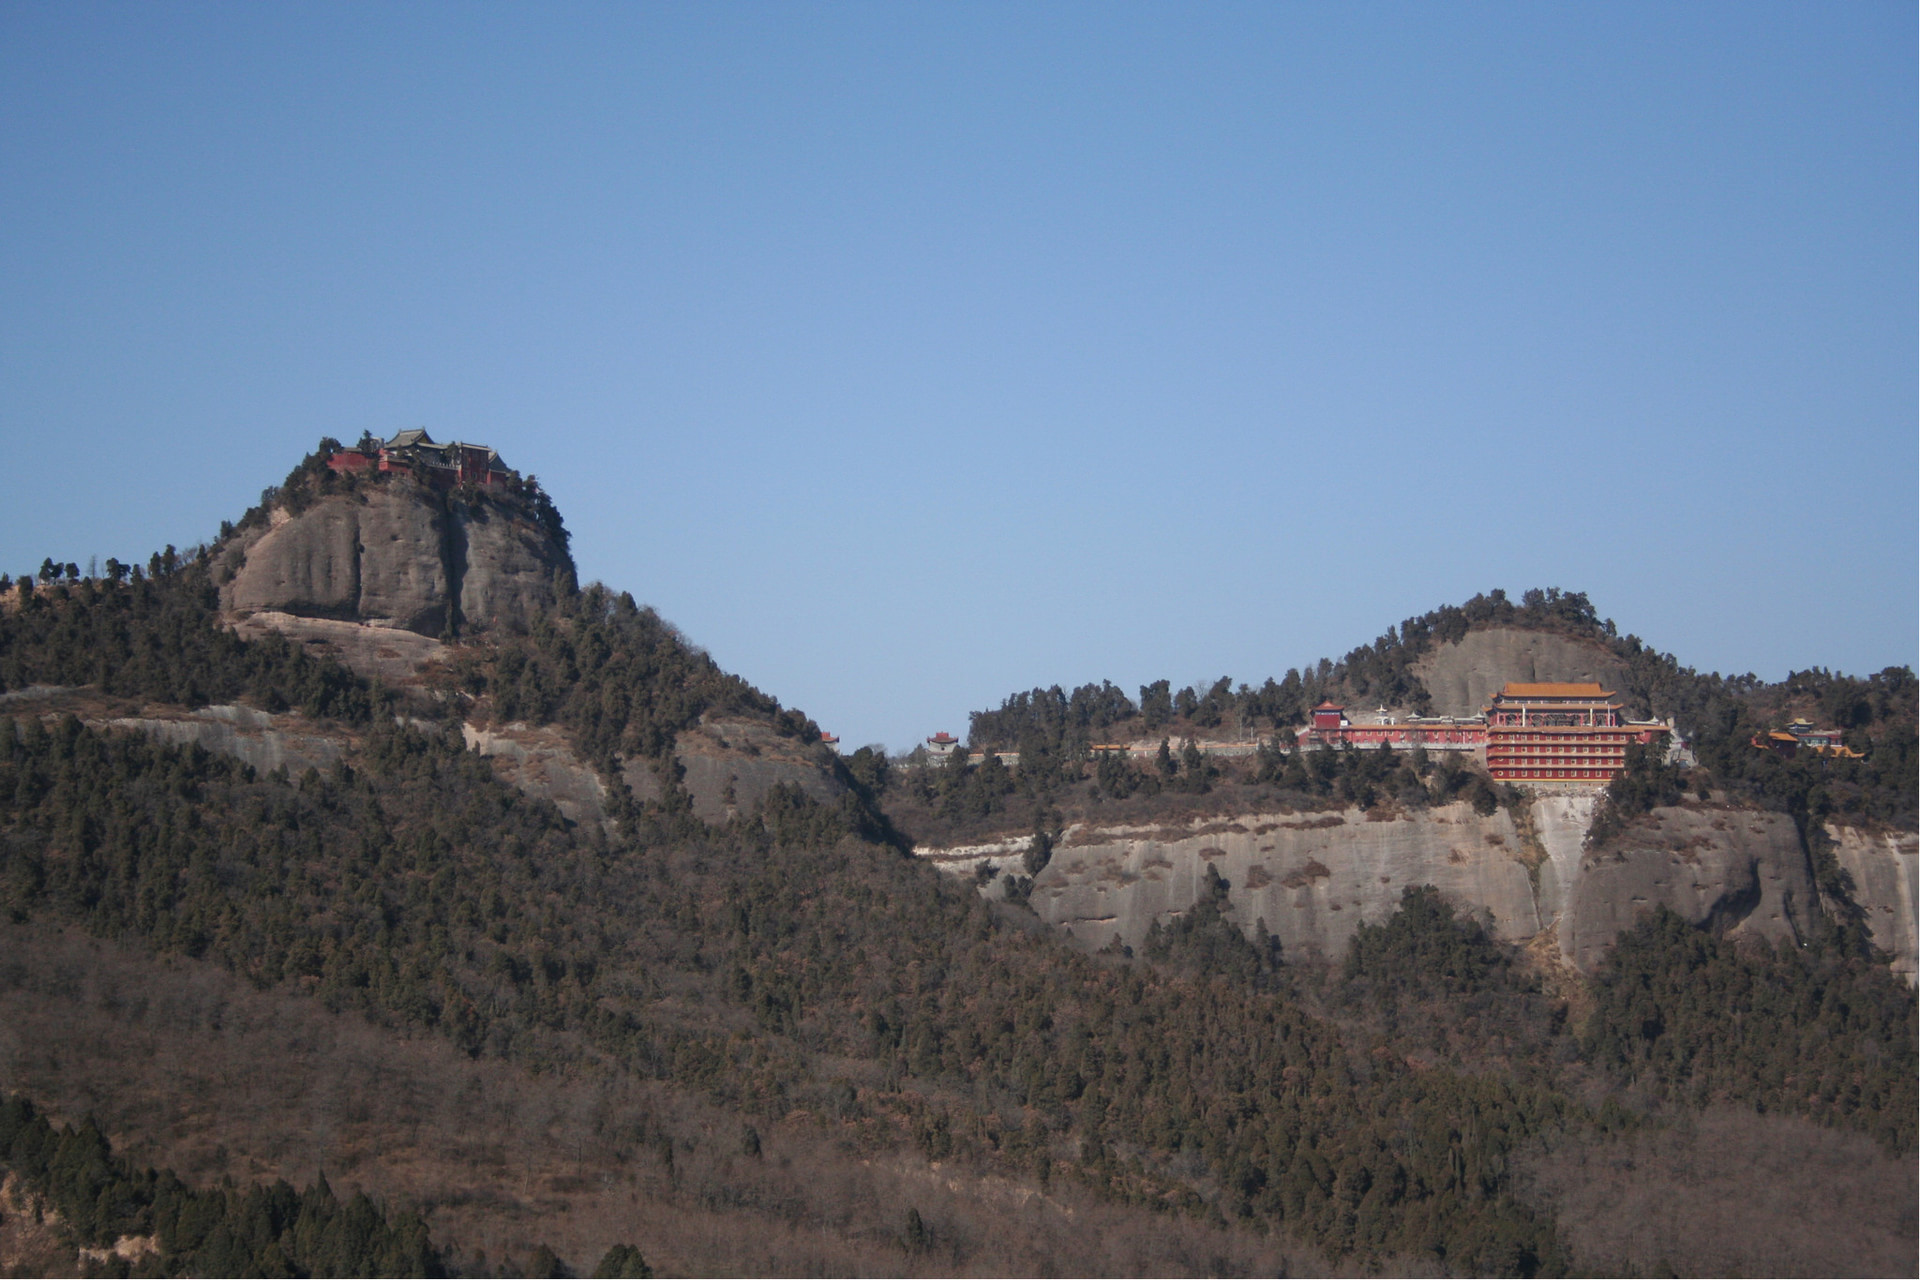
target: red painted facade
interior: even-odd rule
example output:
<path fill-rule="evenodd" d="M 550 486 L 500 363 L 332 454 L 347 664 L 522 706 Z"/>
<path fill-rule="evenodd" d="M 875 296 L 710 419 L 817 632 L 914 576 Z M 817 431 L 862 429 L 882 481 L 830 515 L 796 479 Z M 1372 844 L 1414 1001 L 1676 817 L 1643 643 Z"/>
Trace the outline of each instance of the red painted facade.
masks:
<path fill-rule="evenodd" d="M 1313 709 L 1311 725 L 1298 731 L 1297 744 L 1300 748 L 1335 747 L 1482 751 L 1490 774 L 1498 781 L 1602 785 L 1623 768 L 1629 743 L 1655 744 L 1671 732 L 1667 724 L 1628 722 L 1611 694 L 1596 684 L 1507 684 L 1480 718 L 1383 718 L 1375 723 L 1355 724 L 1347 719 L 1344 706 L 1329 701 Z"/>
<path fill-rule="evenodd" d="M 1484 744 L 1485 725 L 1477 720 L 1411 717 L 1404 721 L 1352 724 L 1344 714 L 1344 706 L 1328 702 L 1314 709 L 1312 725 L 1297 732 L 1297 744 L 1303 748 L 1348 746 L 1376 749 L 1384 745 L 1397 750 L 1410 750 L 1416 746 L 1435 750 L 1473 750 Z"/>
<path fill-rule="evenodd" d="M 507 483 L 513 476 L 490 447 L 456 442 L 444 445 L 434 443 L 424 430 L 402 432 L 383 444 L 338 451 L 328 458 L 328 467 L 336 472 L 353 473 L 375 470 L 381 473 L 407 475 L 437 487 L 449 488 L 461 485 L 497 486 Z"/>
<path fill-rule="evenodd" d="M 1628 722 L 1612 693 L 1593 683 L 1509 683 L 1494 698 L 1486 713 L 1486 763 L 1494 780 L 1523 783 L 1564 782 L 1602 785 L 1623 768 L 1629 743 L 1652 744 L 1670 732 L 1665 724 Z"/>

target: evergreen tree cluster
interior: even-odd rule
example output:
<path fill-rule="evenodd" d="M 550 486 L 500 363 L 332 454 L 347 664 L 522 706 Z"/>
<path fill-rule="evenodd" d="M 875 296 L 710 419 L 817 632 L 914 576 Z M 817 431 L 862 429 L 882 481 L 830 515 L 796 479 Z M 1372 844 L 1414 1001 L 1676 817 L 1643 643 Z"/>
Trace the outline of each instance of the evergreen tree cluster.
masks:
<path fill-rule="evenodd" d="M 807 716 L 787 709 L 737 676 L 726 673 L 650 608 L 640 608 L 629 593 L 613 593 L 596 583 L 552 613 L 540 616 L 527 636 L 502 638 L 460 652 L 452 676 L 460 692 L 489 699 L 494 720 L 559 724 L 571 731 L 576 749 L 612 778 L 622 758 L 664 759 L 672 754 L 677 733 L 696 725 L 706 712 L 767 716 L 787 737 L 817 743 L 820 731 Z"/>
<path fill-rule="evenodd" d="M 94 1273 L 142 1276 L 443 1276 L 441 1258 L 419 1216 L 409 1212 L 389 1215 L 360 1193 L 340 1203 L 323 1176 L 302 1192 L 283 1181 L 243 1188 L 228 1183 L 213 1189 L 191 1188 L 169 1171 L 141 1170 L 117 1155 L 92 1121 L 56 1129 L 25 1097 L 0 1096 L 0 1165 L 17 1175 L 28 1191 L 45 1199 L 59 1216 L 61 1228 L 76 1248 L 109 1249 L 123 1237 L 150 1238 L 156 1247 L 131 1260 L 113 1255 L 93 1266 Z"/>
<path fill-rule="evenodd" d="M 1273 987 L 1282 965 L 1281 942 L 1269 932 L 1265 919 L 1258 920 L 1251 939 L 1231 917 L 1230 883 L 1209 864 L 1202 895 L 1194 906 L 1165 925 L 1156 919 L 1150 927 L 1142 949 L 1145 958 L 1178 971 L 1221 976 L 1252 988 Z"/>
<path fill-rule="evenodd" d="M 1596 985 L 1597 1004 L 1586 1031 L 1585 1049 L 1597 1066 L 1694 1108 L 1728 1100 L 1766 1111 L 1787 1111 L 1871 1133 L 1894 1152 L 1911 1152 L 1920 1138 L 1920 1062 L 1916 1049 L 1920 1020 L 1913 992 L 1883 965 L 1871 963 L 1830 933 L 1804 948 L 1741 944 L 1697 930 L 1663 906 L 1634 929 L 1621 934 Z"/>
<path fill-rule="evenodd" d="M 1506 981 L 1511 975 L 1511 956 L 1493 941 L 1478 922 L 1460 917 L 1432 886 L 1406 886 L 1397 912 L 1379 924 L 1360 924 L 1353 936 L 1344 965 L 1345 981 L 1364 987 L 1380 998 L 1461 996 Z"/>
<path fill-rule="evenodd" d="M 266 711 L 299 710 L 309 716 L 362 726 L 390 704 L 388 694 L 335 663 L 311 656 L 304 648 L 277 635 L 250 641 L 218 625 L 218 598 L 204 553 L 184 561 L 172 549 L 152 559 L 148 573 L 109 562 L 109 576 L 35 588 L 23 578 L 13 607 L 0 608 L 0 692 L 36 684 L 92 686 L 107 694 L 193 707 L 244 700 Z"/>

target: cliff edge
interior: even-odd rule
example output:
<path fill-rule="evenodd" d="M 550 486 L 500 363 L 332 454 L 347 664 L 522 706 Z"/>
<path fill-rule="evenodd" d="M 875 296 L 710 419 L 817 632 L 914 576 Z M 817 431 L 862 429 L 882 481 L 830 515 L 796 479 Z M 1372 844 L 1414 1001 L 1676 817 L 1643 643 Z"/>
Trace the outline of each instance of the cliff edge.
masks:
<path fill-rule="evenodd" d="M 463 636 L 497 630 L 520 632 L 571 587 L 574 571 L 563 533 L 527 497 L 511 492 L 441 490 L 406 477 L 387 477 L 325 493 L 284 498 L 268 506 L 263 516 L 231 534 L 218 549 L 217 573 L 224 611 L 238 619 L 265 612 L 372 624 L 432 637 Z"/>

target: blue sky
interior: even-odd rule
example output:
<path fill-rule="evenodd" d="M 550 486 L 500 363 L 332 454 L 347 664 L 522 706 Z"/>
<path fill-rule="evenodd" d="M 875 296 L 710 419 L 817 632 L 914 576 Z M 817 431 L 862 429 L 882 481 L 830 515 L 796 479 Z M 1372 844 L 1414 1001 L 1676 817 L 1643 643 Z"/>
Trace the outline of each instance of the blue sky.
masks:
<path fill-rule="evenodd" d="M 855 742 L 905 747 L 1022 687 L 1261 678 L 1371 639 L 1392 622 L 1493 587 L 1563 586 L 1692 666 L 1776 677 L 1813 664 L 1860 672 L 1916 660 L 1916 31 L 1913 5 L 33 5 L 0 4 L 0 570 L 204 541 L 321 438 L 411 428 L 490 444 L 545 483 L 567 517 L 582 574 L 634 592 L 737 672 Z"/>

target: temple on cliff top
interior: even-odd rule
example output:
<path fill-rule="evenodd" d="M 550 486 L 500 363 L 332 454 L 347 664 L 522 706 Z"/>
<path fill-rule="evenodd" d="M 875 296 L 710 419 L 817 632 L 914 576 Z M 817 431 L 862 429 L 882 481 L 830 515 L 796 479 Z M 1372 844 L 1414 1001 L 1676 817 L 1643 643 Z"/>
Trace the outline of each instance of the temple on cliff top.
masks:
<path fill-rule="evenodd" d="M 1317 746 L 1482 751 L 1490 774 L 1496 781 L 1602 786 L 1625 767 L 1627 747 L 1634 743 L 1649 745 L 1670 739 L 1674 729 L 1669 721 L 1629 721 L 1612 693 L 1596 683 L 1506 683 L 1479 718 L 1408 717 L 1403 721 L 1383 713 L 1371 723 L 1351 723 L 1343 705 L 1328 701 L 1313 709 L 1311 724 L 1300 730 L 1296 741 L 1303 749 Z"/>
<path fill-rule="evenodd" d="M 504 485 L 514 476 L 490 446 L 455 442 L 444 444 L 433 442 L 425 429 L 403 430 L 383 444 L 365 436 L 359 446 L 335 452 L 327 461 L 328 468 L 341 473 L 377 472 L 409 475 L 437 487 L 449 488 L 464 484 L 487 486 Z"/>
<path fill-rule="evenodd" d="M 1633 722 L 1626 719 L 1613 694 L 1596 683 L 1506 683 L 1486 711 L 1486 764 L 1494 780 L 1603 784 L 1624 768 L 1629 744 L 1650 745 L 1671 733 L 1671 726 L 1659 721 Z"/>

